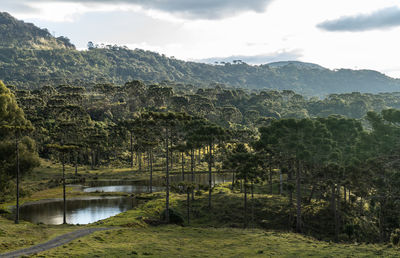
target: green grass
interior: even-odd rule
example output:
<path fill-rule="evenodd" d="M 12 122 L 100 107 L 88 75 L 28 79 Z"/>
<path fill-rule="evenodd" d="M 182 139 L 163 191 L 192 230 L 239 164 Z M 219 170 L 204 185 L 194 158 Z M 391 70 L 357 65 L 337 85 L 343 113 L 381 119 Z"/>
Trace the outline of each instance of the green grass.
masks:
<path fill-rule="evenodd" d="M 98 232 L 65 245 L 39 254 L 38 256 L 55 257 L 130 257 L 134 256 L 143 257 L 252 257 L 256 256 L 265 257 L 373 257 L 398 257 L 399 250 L 386 245 L 335 244 L 328 241 L 319 241 L 314 238 L 288 232 L 282 229 L 276 231 L 257 228 L 244 229 L 231 227 L 242 227 L 241 193 L 232 192 L 224 187 L 216 187 L 213 196 L 213 207 L 211 211 L 206 208 L 207 202 L 207 195 L 203 192 L 202 196 L 197 196 L 193 206 L 194 214 L 190 225 L 184 223 L 184 226 L 170 225 L 151 226 L 146 223 L 149 219 L 158 220 L 164 208 L 164 193 L 142 194 L 137 196 L 138 200 L 149 200 L 136 208 L 88 226 L 90 227 L 105 226 L 117 228 L 104 232 Z M 37 225 L 26 222 L 16 225 L 10 220 L 0 219 L 0 251 L 5 252 L 43 242 L 57 235 L 83 227 L 73 226 L 55 226 Z M 279 207 L 288 201 L 283 197 L 264 195 L 257 196 L 258 201 L 264 201 L 262 210 L 271 224 L 282 223 L 271 219 L 279 219 L 276 213 L 271 213 L 272 209 L 279 213 Z M 185 214 L 185 195 L 171 194 L 171 207 L 181 214 Z"/>
<path fill-rule="evenodd" d="M 42 224 L 38 225 L 27 222 L 21 221 L 20 224 L 16 224 L 11 220 L 6 219 L 0 216 L 0 253 L 8 251 L 12 251 L 44 242 L 62 234 L 76 230 L 79 227 L 70 225 L 62 225 L 56 226 L 44 225 Z"/>
<path fill-rule="evenodd" d="M 248 217 L 250 229 L 243 229 L 243 194 L 237 189 L 230 191 L 227 184 L 214 188 L 212 198 L 212 210 L 207 209 L 207 192 L 199 191 L 195 201 L 191 205 L 191 224 L 186 223 L 186 194 L 171 193 L 170 207 L 185 220 L 183 226 L 169 225 L 150 226 L 149 224 L 160 224 L 160 217 L 165 208 L 165 193 L 142 194 L 134 196 L 141 204 L 136 208 L 107 219 L 85 226 L 56 226 L 38 225 L 26 222 L 16 225 L 10 220 L 0 217 L 0 253 L 26 247 L 46 241 L 58 235 L 85 227 L 116 227 L 116 229 L 104 232 L 98 232 L 55 249 L 39 254 L 52 257 L 76 256 L 81 257 L 97 257 L 101 256 L 116 257 L 148 256 L 153 257 L 251 257 L 255 256 L 294 257 L 397 257 L 400 250 L 389 245 L 354 244 L 355 239 L 344 239 L 342 244 L 330 243 L 328 235 L 332 235 L 333 226 L 328 203 L 314 201 L 303 207 L 303 217 L 308 227 L 319 228 L 321 232 L 305 232 L 316 237 L 328 241 L 319 241 L 314 238 L 292 233 L 294 208 L 288 207 L 288 197 L 264 194 L 268 189 L 267 185 L 256 188 L 254 200 L 249 193 Z M 25 186 L 33 188 L 31 195 L 21 199 L 21 203 L 50 198 L 61 198 L 63 189 L 59 186 L 48 189 L 41 185 L 53 178 L 60 176 L 60 166 L 47 161 L 23 182 Z M 127 168 L 90 170 L 82 168 L 80 173 L 87 178 L 122 178 L 126 175 L 131 178 L 149 177 L 146 173 L 139 174 Z M 123 193 L 87 193 L 77 192 L 72 188 L 67 188 L 67 196 L 98 195 L 127 195 Z M 0 204 L 0 209 L 5 209 L 14 202 Z M 67 174 L 73 174 L 73 168 L 67 166 Z M 254 216 L 252 216 L 252 207 L 254 207 Z M 360 230 L 367 232 L 364 227 Z"/>
<path fill-rule="evenodd" d="M 170 225 L 165 226 L 138 228 L 127 228 L 111 230 L 106 232 L 98 232 L 60 247 L 41 253 L 40 256 L 53 257 L 64 257 L 68 256 L 79 257 L 271 257 L 378 257 L 398 257 L 399 250 L 381 245 L 335 244 L 327 242 L 322 242 L 293 233 L 266 231 L 258 229 L 208 228 L 186 227 Z"/>

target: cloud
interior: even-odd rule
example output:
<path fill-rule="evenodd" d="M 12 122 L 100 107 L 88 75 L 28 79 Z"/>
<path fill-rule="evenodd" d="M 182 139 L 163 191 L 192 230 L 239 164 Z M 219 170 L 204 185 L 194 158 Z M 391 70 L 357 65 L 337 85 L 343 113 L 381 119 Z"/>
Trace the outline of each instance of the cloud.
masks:
<path fill-rule="evenodd" d="M 57 36 L 62 35 L 69 37 L 74 44 L 79 48 L 86 48 L 88 40 L 97 43 L 102 43 L 124 45 L 136 45 L 145 47 L 152 46 L 150 49 L 155 50 L 155 46 L 161 46 L 168 45 L 182 41 L 183 35 L 188 35 L 179 24 L 152 18 L 140 12 L 112 11 L 114 12 L 102 12 L 99 19 L 99 14 L 90 12 L 80 16 L 76 23 L 51 21 L 44 21 L 40 19 L 30 19 L 29 21 L 43 28 L 48 28 L 51 32 L 55 31 Z"/>
<path fill-rule="evenodd" d="M 9 0 L 5 0 L 5 1 L 1 3 L 1 11 L 5 10 L 9 12 L 24 13 L 37 13 L 39 10 L 36 8 L 35 8 L 23 1 L 18 3 L 15 1 Z"/>
<path fill-rule="evenodd" d="M 345 16 L 338 19 L 325 21 L 317 25 L 318 28 L 328 31 L 348 31 L 352 32 L 363 31 L 378 29 L 382 29 L 400 26 L 400 8 L 395 6 L 383 9 L 373 12 L 369 14 L 363 14 L 352 16 Z"/>
<path fill-rule="evenodd" d="M 67 3 L 94 4 L 109 4 L 113 5 L 118 4 L 130 4 L 139 6 L 145 9 L 161 11 L 174 14 L 184 18 L 203 19 L 218 19 L 223 18 L 247 11 L 260 12 L 264 12 L 266 8 L 273 0 L 192 0 L 114 0 L 116 1 L 108 0 L 28 0 L 22 0 L 15 4 L 16 0 L 3 0 L 2 6 L 4 4 L 12 6 L 14 10 L 17 8 L 29 8 L 35 4 L 40 3 L 51 3 L 58 2 Z"/>
<path fill-rule="evenodd" d="M 280 61 L 289 61 L 287 60 L 293 61 L 298 60 L 302 55 L 302 50 L 295 50 L 291 51 L 279 51 L 271 53 L 266 54 L 254 55 L 238 55 L 226 57 L 214 57 L 203 59 L 193 60 L 199 62 L 205 63 L 226 62 L 233 62 L 233 60 L 240 60 L 246 63 L 251 64 L 257 65 Z"/>

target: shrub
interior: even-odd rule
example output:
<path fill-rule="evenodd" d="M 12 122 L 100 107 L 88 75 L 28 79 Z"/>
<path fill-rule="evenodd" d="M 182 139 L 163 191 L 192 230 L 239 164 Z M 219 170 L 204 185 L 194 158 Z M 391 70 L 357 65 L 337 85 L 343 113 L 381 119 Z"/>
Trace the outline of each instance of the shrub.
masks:
<path fill-rule="evenodd" d="M 395 231 L 391 233 L 390 239 L 391 243 L 395 246 L 399 245 L 400 239 L 400 229 L 398 228 L 399 229 L 395 229 Z"/>

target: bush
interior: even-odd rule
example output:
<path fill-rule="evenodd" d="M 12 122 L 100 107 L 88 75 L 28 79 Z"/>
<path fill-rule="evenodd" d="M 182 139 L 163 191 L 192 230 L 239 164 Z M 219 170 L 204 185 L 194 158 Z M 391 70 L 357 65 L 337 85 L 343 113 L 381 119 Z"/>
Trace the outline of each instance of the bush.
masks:
<path fill-rule="evenodd" d="M 398 228 L 399 229 L 395 229 L 395 231 L 391 233 L 390 239 L 391 243 L 395 246 L 399 245 L 400 239 L 400 229 Z"/>
<path fill-rule="evenodd" d="M 170 208 L 169 211 L 169 219 L 171 224 L 175 224 L 182 225 L 184 223 L 184 219 L 183 219 L 182 215 L 173 209 Z M 166 210 L 163 210 L 162 214 L 161 212 L 161 220 L 164 221 L 166 220 Z"/>

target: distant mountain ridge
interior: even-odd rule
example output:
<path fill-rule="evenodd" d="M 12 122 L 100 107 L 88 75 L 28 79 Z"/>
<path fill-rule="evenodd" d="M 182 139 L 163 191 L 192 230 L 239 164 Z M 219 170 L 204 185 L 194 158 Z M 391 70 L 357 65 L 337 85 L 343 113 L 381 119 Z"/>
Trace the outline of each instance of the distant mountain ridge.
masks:
<path fill-rule="evenodd" d="M 299 68 L 319 69 L 326 70 L 328 69 L 317 64 L 304 62 L 298 61 L 281 61 L 277 62 L 274 62 L 266 64 L 271 67 L 278 68 L 288 65 L 293 65 Z"/>
<path fill-rule="evenodd" d="M 81 51 L 76 50 L 66 37 L 53 37 L 47 30 L 41 29 L 31 24 L 17 20 L 7 13 L 0 13 L 0 80 L 24 88 L 36 88 L 50 84 L 75 84 L 83 85 L 107 82 L 118 84 L 123 84 L 127 81 L 137 79 L 152 83 L 167 81 L 173 81 L 179 83 L 198 85 L 203 87 L 213 83 L 221 83 L 236 87 L 252 89 L 265 89 L 292 90 L 302 94 L 323 96 L 332 93 L 359 92 L 367 93 L 390 92 L 400 92 L 400 80 L 391 78 L 379 72 L 368 70 L 352 70 L 348 69 L 330 70 L 316 64 L 293 61 L 276 62 L 262 65 L 251 65 L 241 62 L 215 65 L 182 61 L 152 52 L 138 49 L 130 50 L 123 47 L 112 46 Z"/>

